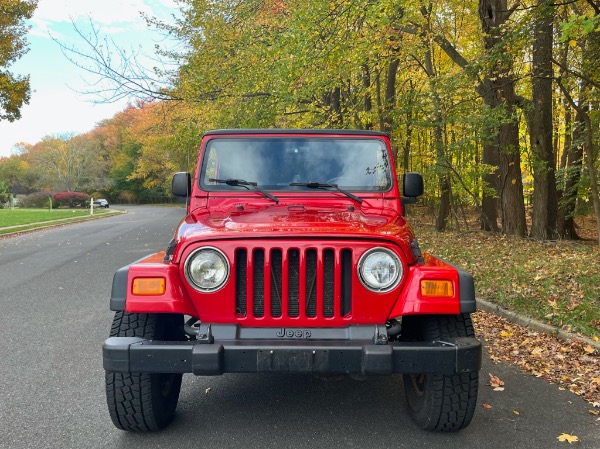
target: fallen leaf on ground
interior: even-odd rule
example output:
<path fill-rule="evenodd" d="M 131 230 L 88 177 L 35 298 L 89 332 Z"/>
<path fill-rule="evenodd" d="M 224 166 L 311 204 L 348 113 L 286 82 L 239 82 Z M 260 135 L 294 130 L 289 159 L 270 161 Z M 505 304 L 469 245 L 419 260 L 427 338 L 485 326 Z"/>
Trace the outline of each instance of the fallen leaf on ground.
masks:
<path fill-rule="evenodd" d="M 541 355 L 543 353 L 543 349 L 538 347 L 534 349 L 531 352 L 532 355 Z"/>
<path fill-rule="evenodd" d="M 574 443 L 579 441 L 579 438 L 576 436 L 564 433 L 557 437 L 557 438 L 560 442 L 564 442 L 566 441 L 570 444 Z"/>
<path fill-rule="evenodd" d="M 505 383 L 496 376 L 490 373 L 489 372 L 490 384 L 493 388 L 495 388 L 502 387 L 504 384 Z"/>
<path fill-rule="evenodd" d="M 493 407 L 489 404 L 485 403 L 481 405 L 484 407 L 482 408 L 490 409 Z"/>
<path fill-rule="evenodd" d="M 516 415 L 520 415 L 520 412 L 516 410 L 513 410 L 513 413 Z"/>

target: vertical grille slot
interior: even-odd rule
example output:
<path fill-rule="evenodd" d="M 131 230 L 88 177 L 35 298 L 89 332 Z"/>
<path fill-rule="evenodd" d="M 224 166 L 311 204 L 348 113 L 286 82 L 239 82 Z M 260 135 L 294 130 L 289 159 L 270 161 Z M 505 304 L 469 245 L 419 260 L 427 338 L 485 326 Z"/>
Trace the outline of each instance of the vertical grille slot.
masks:
<path fill-rule="evenodd" d="M 247 251 L 244 249 L 238 249 L 235 251 L 236 277 L 236 314 L 242 316 L 246 316 L 247 312 L 246 306 L 247 302 L 247 289 L 246 285 L 247 271 Z"/>
<path fill-rule="evenodd" d="M 323 315 L 326 317 L 334 317 L 334 298 L 335 280 L 334 276 L 335 270 L 335 255 L 333 249 L 326 249 L 323 254 L 323 271 L 324 269 L 323 278 Z"/>
<path fill-rule="evenodd" d="M 271 283 L 270 288 L 271 310 L 271 317 L 281 317 L 282 313 L 282 302 L 283 298 L 282 293 L 282 251 L 279 249 L 273 249 L 271 252 L 270 262 L 271 260 Z"/>
<path fill-rule="evenodd" d="M 316 317 L 317 309 L 317 253 L 315 249 L 310 249 L 306 251 L 305 260 L 305 289 L 306 301 L 305 305 L 306 309 L 306 316 L 311 317 Z"/>
<path fill-rule="evenodd" d="M 352 266 L 352 251 L 349 249 L 345 249 L 341 251 L 341 315 L 346 316 L 350 315 L 352 310 L 352 277 L 353 273 Z"/>
<path fill-rule="evenodd" d="M 263 317 L 264 315 L 264 263 L 265 262 L 264 258 L 265 254 L 263 249 L 255 249 L 253 253 L 253 312 L 255 317 Z"/>
<path fill-rule="evenodd" d="M 300 271 L 299 262 L 299 250 L 295 249 L 291 249 L 288 253 L 288 315 L 291 317 L 299 317 L 299 275 Z"/>

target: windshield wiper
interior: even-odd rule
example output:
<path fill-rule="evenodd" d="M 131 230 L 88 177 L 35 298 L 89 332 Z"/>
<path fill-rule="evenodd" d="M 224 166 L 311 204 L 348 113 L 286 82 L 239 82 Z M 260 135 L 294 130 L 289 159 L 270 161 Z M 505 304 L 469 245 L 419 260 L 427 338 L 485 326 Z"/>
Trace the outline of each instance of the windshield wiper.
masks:
<path fill-rule="evenodd" d="M 314 189 L 327 188 L 333 188 L 350 198 L 358 202 L 358 203 L 362 203 L 363 201 L 362 199 L 345 190 L 340 188 L 337 184 L 328 183 L 313 181 L 308 182 L 290 182 L 288 186 L 302 186 Z"/>
<path fill-rule="evenodd" d="M 231 179 L 233 178 L 223 179 L 209 178 L 209 182 L 214 182 L 224 184 L 231 186 L 241 186 L 246 187 L 258 192 L 277 203 L 280 202 L 278 198 L 266 191 L 258 187 L 256 182 L 247 181 L 242 179 Z"/>

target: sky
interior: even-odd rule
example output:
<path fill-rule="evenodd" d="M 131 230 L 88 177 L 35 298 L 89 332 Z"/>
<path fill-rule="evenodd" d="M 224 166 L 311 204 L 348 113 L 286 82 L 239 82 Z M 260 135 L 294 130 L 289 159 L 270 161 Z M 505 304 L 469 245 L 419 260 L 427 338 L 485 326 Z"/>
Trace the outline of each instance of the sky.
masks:
<path fill-rule="evenodd" d="M 35 144 L 45 136 L 84 133 L 93 129 L 97 123 L 112 116 L 127 106 L 129 99 L 124 99 L 114 103 L 100 103 L 98 97 L 83 93 L 92 89 L 90 84 L 99 80 L 73 64 L 62 53 L 59 45 L 52 38 L 66 45 L 84 49 L 84 45 L 74 31 L 73 22 L 84 31 L 90 29 L 90 19 L 102 35 L 113 40 L 120 48 L 136 51 L 140 49 L 149 54 L 156 44 L 168 45 L 163 36 L 147 27 L 140 12 L 168 21 L 178 12 L 175 0 L 39 0 L 38 6 L 30 23 L 31 29 L 27 37 L 29 44 L 29 52 L 9 68 L 11 72 L 24 75 L 29 74 L 32 90 L 30 102 L 21 109 L 22 118 L 14 122 L 0 121 L 0 159 L 15 153 L 15 145 L 20 142 Z"/>

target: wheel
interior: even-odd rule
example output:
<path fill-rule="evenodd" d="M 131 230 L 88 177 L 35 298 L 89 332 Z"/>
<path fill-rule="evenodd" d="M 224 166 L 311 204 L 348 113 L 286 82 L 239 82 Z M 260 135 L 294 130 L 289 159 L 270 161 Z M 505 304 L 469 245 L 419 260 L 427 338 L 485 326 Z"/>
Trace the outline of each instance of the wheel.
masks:
<path fill-rule="evenodd" d="M 450 432 L 459 430 L 466 427 L 470 424 L 476 406 L 478 390 L 478 372 L 471 372 L 451 375 L 431 374 L 403 375 L 405 394 L 410 414 L 413 420 L 423 429 Z M 408 316 L 403 318 L 403 333 L 408 336 L 408 340 L 430 341 L 450 337 L 474 337 L 474 331 L 471 319 L 469 314 L 455 315 Z"/>
<path fill-rule="evenodd" d="M 118 373 L 106 372 L 106 391 L 108 408 L 112 421 L 117 428 L 128 431 L 157 431 L 167 426 L 173 418 L 178 401 L 183 374 Z M 139 337 L 151 339 L 174 341 L 184 340 L 183 323 L 183 316 L 174 314 L 139 314 L 120 312 L 115 313 L 110 336 L 125 337 Z"/>

